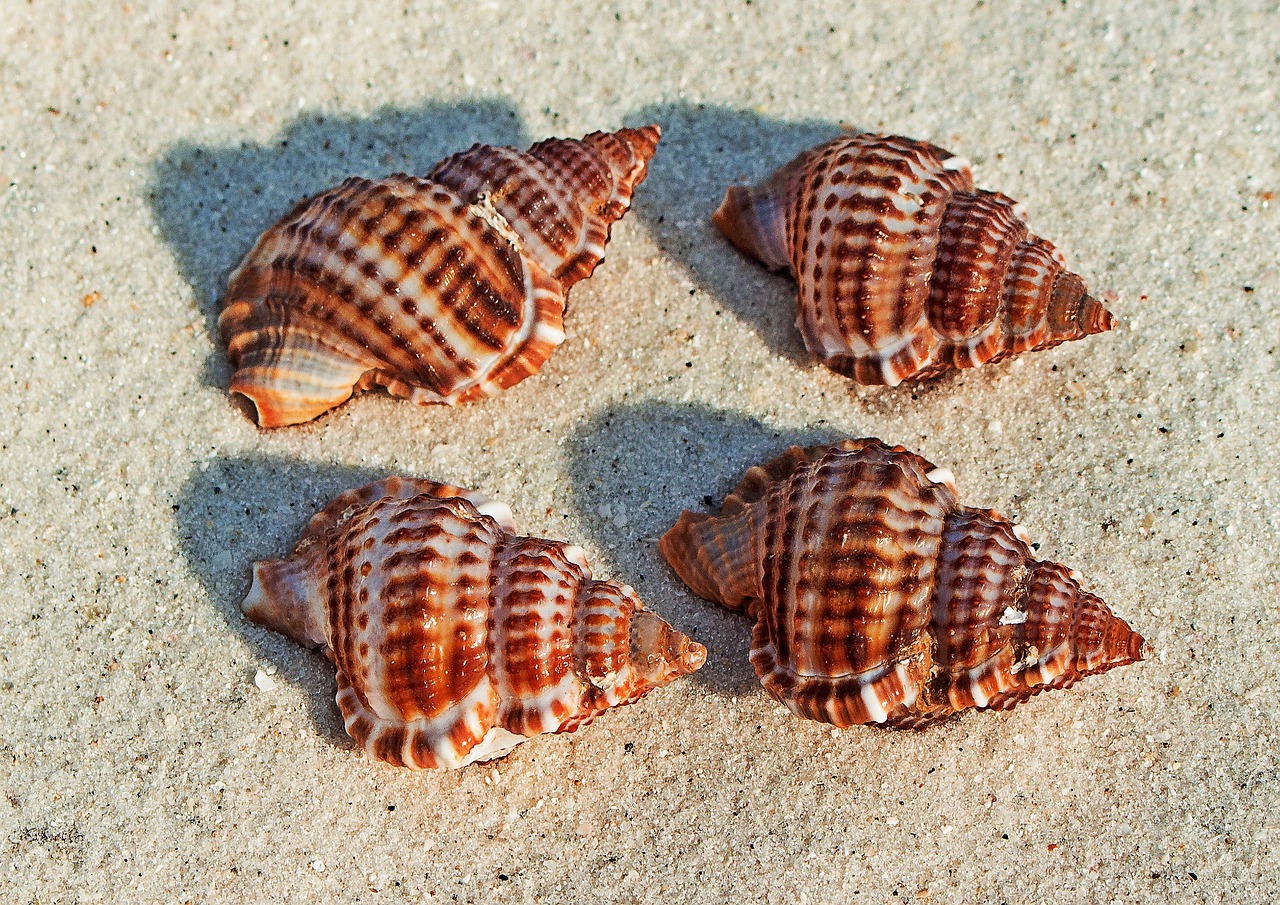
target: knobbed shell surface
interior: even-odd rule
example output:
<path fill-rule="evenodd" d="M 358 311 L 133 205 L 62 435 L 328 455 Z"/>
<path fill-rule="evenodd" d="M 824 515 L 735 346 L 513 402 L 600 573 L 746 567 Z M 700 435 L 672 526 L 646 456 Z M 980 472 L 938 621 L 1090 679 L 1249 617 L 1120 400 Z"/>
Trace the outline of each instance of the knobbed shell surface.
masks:
<path fill-rule="evenodd" d="M 410 768 L 454 767 L 502 756 L 532 735 L 576 730 L 609 708 L 628 703 L 704 665 L 707 651 L 643 607 L 631 587 L 614 581 L 593 581 L 581 547 L 515 534 L 509 509 L 470 491 L 426 481 L 392 477 L 340 495 L 312 519 L 289 558 L 255 563 L 253 584 L 242 606 L 250 619 L 324 653 L 337 666 L 337 700 L 348 732 L 375 759 Z"/>
<path fill-rule="evenodd" d="M 959 506 L 950 473 L 899 447 L 889 448 L 877 440 L 851 440 L 829 447 L 793 448 L 764 466 L 751 468 L 716 516 L 685 512 L 659 543 L 664 556 L 694 593 L 754 618 L 751 661 L 769 693 L 799 715 L 843 727 L 864 722 L 919 729 L 970 707 L 1008 709 L 1044 690 L 1068 687 L 1081 678 L 1145 658 L 1146 643 L 1098 597 L 1082 590 L 1077 575 L 1059 564 L 1034 560 L 1025 530 L 994 512 Z"/>
<path fill-rule="evenodd" d="M 661 132 L 657 126 L 537 143 L 526 152 L 480 145 L 441 161 L 426 177 L 397 174 L 376 181 L 357 177 L 298 205 L 261 237 L 232 276 L 218 325 L 234 368 L 229 390 L 248 399 L 260 426 L 271 427 L 306 422 L 375 384 L 420 404 L 455 403 L 493 394 L 537 372 L 564 336 L 562 320 L 568 288 L 591 273 L 603 256 L 612 224 L 628 210 L 635 187 L 644 179 Z"/>
<path fill-rule="evenodd" d="M 1087 293 L 1082 278 L 1066 270 L 1054 245 L 1029 233 L 1022 206 L 1002 194 L 975 189 L 968 162 L 934 145 L 904 137 L 856 133 L 806 151 L 757 188 L 731 187 L 712 220 L 739 249 L 774 269 L 788 268 L 799 283 L 797 323 L 807 348 L 833 370 L 864 384 L 898 385 L 903 380 L 933 377 L 950 368 L 969 368 L 1112 329 L 1115 318 Z"/>

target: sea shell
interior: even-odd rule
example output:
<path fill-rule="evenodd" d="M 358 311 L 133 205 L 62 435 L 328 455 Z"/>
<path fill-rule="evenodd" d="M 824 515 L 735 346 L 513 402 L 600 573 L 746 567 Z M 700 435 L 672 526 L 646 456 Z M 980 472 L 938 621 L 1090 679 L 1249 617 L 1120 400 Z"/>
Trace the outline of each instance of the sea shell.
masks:
<path fill-rule="evenodd" d="M 219 325 L 234 371 L 229 389 L 251 401 L 258 424 L 266 428 L 306 422 L 375 384 L 420 404 L 454 403 L 496 393 L 537 372 L 563 338 L 562 319 L 568 288 L 590 275 L 603 256 L 612 224 L 628 210 L 634 189 L 644 179 L 661 132 L 657 126 L 538 142 L 526 152 L 480 145 L 441 161 L 426 177 L 397 174 L 376 181 L 357 177 L 298 205 L 262 236 L 231 277 Z"/>
<path fill-rule="evenodd" d="M 348 732 L 373 758 L 408 768 L 454 767 L 502 756 L 518 743 L 540 733 L 576 731 L 608 708 L 626 704 L 703 666 L 707 651 L 644 608 L 629 585 L 592 579 L 581 547 L 515 534 L 509 509 L 472 492 L 427 481 L 392 477 L 340 495 L 312 519 L 289 558 L 255 563 L 253 584 L 242 606 L 250 619 L 324 653 L 337 667 L 337 700 Z"/>
<path fill-rule="evenodd" d="M 661 552 L 694 593 L 754 618 L 751 661 L 768 692 L 797 714 L 841 726 L 874 722 L 898 728 L 921 728 L 970 707 L 1008 709 L 1046 689 L 1067 688 L 1080 678 L 1143 659 L 1148 653 L 1145 642 L 1098 597 L 1081 589 L 1077 574 L 1058 564 L 1034 560 L 1025 530 L 996 513 L 958 505 L 952 475 L 900 447 L 889 448 L 877 440 L 850 440 L 831 447 L 793 448 L 764 466 L 751 468 L 716 516 L 686 512 L 660 542 Z"/>
<path fill-rule="evenodd" d="M 1082 278 L 1064 269 L 1062 257 L 1051 243 L 1028 233 L 1023 207 L 1002 194 L 975 189 L 968 162 L 934 145 L 903 137 L 856 132 L 804 152 L 757 188 L 731 187 L 712 220 L 739 249 L 774 269 L 789 268 L 799 283 L 797 323 L 807 348 L 835 371 L 864 384 L 898 385 L 902 380 L 933 377 L 951 368 L 969 368 L 1112 329 L 1115 318 L 1087 293 Z"/>

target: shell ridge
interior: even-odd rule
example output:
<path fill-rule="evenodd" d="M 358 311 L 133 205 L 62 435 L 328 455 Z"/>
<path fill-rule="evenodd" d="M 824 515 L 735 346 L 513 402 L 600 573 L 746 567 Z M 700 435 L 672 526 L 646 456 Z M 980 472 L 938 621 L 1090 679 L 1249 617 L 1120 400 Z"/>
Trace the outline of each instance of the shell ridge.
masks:
<path fill-rule="evenodd" d="M 898 144 L 890 142 L 872 142 L 870 147 L 863 146 L 848 167 L 884 173 L 885 188 L 878 191 L 875 183 L 849 178 L 846 183 L 854 189 L 845 204 L 853 208 L 857 199 L 878 209 L 880 233 L 851 233 L 847 241 L 857 235 L 861 240 L 856 246 L 862 253 L 854 280 L 859 289 L 854 298 L 857 306 L 839 306 L 837 293 L 831 294 L 836 332 L 849 337 L 858 333 L 867 338 L 867 345 L 883 357 L 885 338 L 904 335 L 909 329 L 917 329 L 924 316 L 928 289 L 927 278 L 937 246 L 937 229 L 952 191 L 952 171 L 944 171 L 935 154 L 927 161 L 921 152 L 901 156 Z M 880 323 L 877 314 L 885 308 L 878 300 L 897 295 L 900 304 L 887 308 L 893 319 Z M 891 253 L 896 244 L 901 244 L 902 253 Z M 893 221 L 900 218 L 900 228 Z"/>
<path fill-rule="evenodd" d="M 573 613 L 574 659 L 584 683 L 590 693 L 602 692 L 607 706 L 615 706 L 619 701 L 616 691 L 630 679 L 630 665 L 626 660 L 629 644 L 631 618 L 634 608 L 615 582 L 593 581 L 580 583 L 575 599 Z M 623 639 L 628 640 L 628 648 L 619 643 Z"/>
<path fill-rule="evenodd" d="M 294 552 L 302 552 L 323 539 L 329 531 L 347 522 L 356 511 L 382 499 L 407 500 L 420 496 L 463 500 L 479 513 L 487 509 L 496 513 L 495 522 L 509 532 L 514 530 L 509 509 L 502 504 L 495 504 L 487 495 L 463 488 L 424 479 L 389 477 L 343 493 L 333 499 L 310 519 L 294 548 Z"/>
<path fill-rule="evenodd" d="M 799 285 L 798 321 L 806 347 L 812 352 L 826 357 L 839 351 L 839 345 L 827 350 L 830 342 L 824 325 L 833 321 L 837 317 L 830 294 L 825 295 L 819 290 L 830 287 L 813 268 L 819 266 L 810 260 L 811 253 L 819 257 L 825 254 L 826 246 L 821 244 L 821 239 L 811 235 L 811 210 L 806 204 L 806 198 L 819 187 L 818 177 L 808 177 L 809 172 L 823 166 L 831 166 L 843 144 L 833 142 L 794 172 L 787 183 L 791 194 L 789 229 L 792 246 L 792 268 Z M 833 192 L 830 197 L 840 204 L 839 197 Z M 837 170 L 832 178 L 838 175 L 843 183 L 843 174 Z M 812 206 L 816 210 L 816 198 Z M 860 337 L 851 340 L 857 343 Z"/>
<path fill-rule="evenodd" d="M 475 395 L 495 395 L 502 387 L 500 379 L 514 363 L 522 360 L 522 356 L 532 351 L 527 348 L 528 342 L 535 330 L 539 299 L 535 288 L 536 274 L 534 270 L 535 262 L 527 262 L 534 265 L 524 267 L 522 275 L 523 291 L 521 314 L 515 329 L 504 343 L 493 343 L 491 353 L 474 355 L 475 368 L 472 375 L 458 380 L 444 400 L 450 402 L 471 398 Z"/>
<path fill-rule="evenodd" d="M 928 303 L 929 323 L 950 346 L 973 348 L 983 335 L 989 335 L 997 321 L 1004 284 L 1017 246 L 1027 234 L 1027 225 L 1016 217 L 1014 201 L 999 193 L 978 191 L 954 194 L 939 226 L 938 249 Z"/>
<path fill-rule="evenodd" d="M 791 653 L 788 644 L 790 639 L 787 627 L 792 623 L 797 603 L 785 593 L 788 588 L 794 588 L 792 569 L 795 562 L 785 554 L 793 545 L 799 529 L 796 507 L 791 504 L 801 489 L 796 487 L 798 472 L 794 472 L 786 481 L 774 485 L 759 505 L 762 511 L 754 521 L 756 525 L 764 524 L 759 546 L 765 553 L 762 571 L 762 598 L 764 605 L 760 608 L 776 658 L 781 663 L 789 662 Z"/>
<path fill-rule="evenodd" d="M 365 678 L 354 683 L 380 716 L 411 719 L 420 714 L 430 718 L 485 677 L 484 660 L 493 550 L 501 533 L 494 521 L 480 515 L 471 503 L 461 498 L 441 499 L 421 494 L 404 502 L 384 498 L 364 511 L 368 515 L 349 523 L 349 529 L 365 539 L 357 546 L 349 539 L 345 545 L 360 551 L 349 569 L 360 577 L 359 603 L 373 628 L 360 630 L 370 649 L 361 644 L 358 655 L 363 662 Z M 349 613 L 343 626 L 350 637 Z"/>
<path fill-rule="evenodd" d="M 339 689 L 336 696 L 348 733 L 373 758 L 415 770 L 439 766 L 454 769 L 472 761 L 467 756 L 496 727 L 482 715 L 492 712 L 493 691 L 487 679 L 479 682 L 467 696 L 433 718 L 421 717 L 402 723 L 378 714 L 361 701 L 345 675 L 339 671 Z"/>
<path fill-rule="evenodd" d="M 743 608 L 752 597 L 759 596 L 759 580 L 751 547 L 752 541 L 751 513 L 744 511 L 734 517 L 722 519 L 685 510 L 672 528 L 659 541 L 659 550 L 695 594 L 735 610 Z"/>
<path fill-rule="evenodd" d="M 494 647 L 503 680 L 498 686 L 501 703 L 501 725 L 508 730 L 527 736 L 557 730 L 566 717 L 579 708 L 583 690 L 572 667 L 574 646 L 573 630 L 576 593 L 584 578 L 584 570 L 567 556 L 562 544 L 522 536 L 505 545 L 504 557 L 499 567 L 503 579 L 492 591 L 495 603 L 505 616 L 497 624 L 499 642 Z"/>
<path fill-rule="evenodd" d="M 564 309 L 564 298 L 559 285 L 534 262 L 525 271 L 525 305 L 523 323 L 505 352 L 491 367 L 483 380 L 478 384 L 487 395 L 492 395 L 538 371 L 554 350 L 565 338 L 561 319 Z"/>
<path fill-rule="evenodd" d="M 554 278 L 571 256 L 567 247 L 557 247 L 552 238 L 558 233 L 561 239 L 573 234 L 580 243 L 585 226 L 585 207 L 557 172 L 531 150 L 527 153 L 512 151 L 512 173 L 494 190 L 499 208 L 505 208 L 513 230 L 522 238 L 533 260 Z M 547 218 L 544 213 L 548 208 L 554 214 Z M 523 182 L 516 181 L 517 173 Z"/>
<path fill-rule="evenodd" d="M 492 552 L 493 564 L 488 594 L 490 603 L 486 619 L 486 643 L 487 671 L 499 703 L 497 724 L 510 732 L 505 702 L 513 696 L 512 679 L 505 654 L 506 638 L 505 625 L 499 621 L 499 614 L 505 606 L 511 594 L 508 562 L 513 544 L 519 542 L 519 538 L 509 536 L 499 539 Z"/>

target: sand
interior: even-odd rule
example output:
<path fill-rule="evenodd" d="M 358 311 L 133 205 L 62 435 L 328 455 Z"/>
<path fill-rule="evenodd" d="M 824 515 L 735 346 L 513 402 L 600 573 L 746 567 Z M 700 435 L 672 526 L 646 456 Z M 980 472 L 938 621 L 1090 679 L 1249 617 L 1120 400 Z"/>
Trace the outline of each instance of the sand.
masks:
<path fill-rule="evenodd" d="M 333 4 L 9 3 L 0 16 L 0 423 L 0 898 L 7 902 L 457 901 L 462 902 L 1268 902 L 1279 877 L 1275 813 L 1280 809 L 1277 521 L 1279 460 L 1280 14 L 1273 3 L 852 4 L 710 3 Z M 796 442 L 871 435 L 905 445 L 954 471 L 964 499 L 1024 522 L 1045 557 L 1069 563 L 1154 645 L 1156 657 L 1001 714 L 974 713 L 921 735 L 801 723 L 763 693 L 746 659 L 749 625 L 688 593 L 658 557 L 655 540 L 683 509 L 723 495 L 745 468 Z M 262 433 L 230 403 L 214 320 L 227 273 L 260 233 L 296 200 L 354 174 L 418 171 L 475 141 L 512 144 L 652 121 L 665 129 L 658 157 L 596 275 L 572 291 L 566 342 L 541 373 L 501 397 L 450 411 L 368 395 L 305 427 Z M 631 582 L 650 606 L 711 649 L 704 670 L 573 735 L 537 738 L 503 760 L 453 773 L 410 774 L 371 761 L 347 739 L 333 701 L 334 669 L 320 656 L 245 622 L 238 609 L 254 559 L 283 554 L 311 513 L 340 490 L 393 472 L 473 486 L 511 505 L 525 531 L 583 544 L 598 574 Z M 759 177 L 844 124 L 927 138 L 973 160 L 979 184 L 1014 196 L 1120 318 L 1116 331 L 1013 362 L 910 387 L 858 389 L 812 362 L 793 327 L 793 284 L 740 257 L 707 223 L 727 184 Z"/>

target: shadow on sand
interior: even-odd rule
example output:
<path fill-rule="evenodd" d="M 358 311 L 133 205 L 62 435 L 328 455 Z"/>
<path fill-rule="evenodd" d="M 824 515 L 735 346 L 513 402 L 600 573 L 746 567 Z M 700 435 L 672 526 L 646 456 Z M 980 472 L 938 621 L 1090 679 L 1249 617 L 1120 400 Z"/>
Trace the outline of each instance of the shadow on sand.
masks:
<path fill-rule="evenodd" d="M 662 143 L 633 205 L 662 251 L 682 264 L 697 285 L 751 327 L 772 350 L 806 368 L 813 364 L 795 328 L 795 283 L 787 273 L 772 273 L 731 246 L 709 221 L 730 185 L 759 182 L 807 148 L 837 136 L 841 127 L 836 123 L 818 120 L 784 121 L 743 110 L 687 103 L 649 105 L 627 118 L 632 125 L 654 122 L 663 128 Z"/>
<path fill-rule="evenodd" d="M 190 474 L 178 499 L 175 516 L 181 552 L 206 589 L 211 604 L 228 626 L 240 634 L 257 654 L 278 666 L 278 677 L 306 689 L 312 720 L 331 741 L 342 746 L 350 745 L 333 699 L 334 687 L 333 669 L 318 652 L 308 652 L 288 639 L 249 622 L 241 613 L 240 603 L 248 589 L 252 562 L 286 555 L 311 516 L 340 492 L 386 476 L 386 471 L 305 462 L 263 455 L 216 457 Z"/>
<path fill-rule="evenodd" d="M 269 144 L 204 145 L 181 142 L 168 147 L 152 165 L 147 196 L 162 236 L 172 249 L 184 278 L 192 285 L 211 337 L 217 336 L 216 319 L 227 276 L 262 233 L 299 200 L 332 187 L 350 175 L 379 176 L 394 172 L 425 173 L 439 160 L 476 142 L 523 147 L 529 143 L 522 119 L 514 107 L 502 101 L 474 100 L 381 110 L 366 116 L 308 114 L 287 124 Z M 213 348 L 203 371 L 206 384 L 224 387 L 230 373 L 221 351 Z"/>

